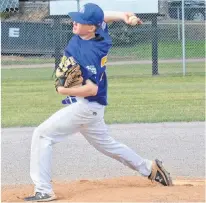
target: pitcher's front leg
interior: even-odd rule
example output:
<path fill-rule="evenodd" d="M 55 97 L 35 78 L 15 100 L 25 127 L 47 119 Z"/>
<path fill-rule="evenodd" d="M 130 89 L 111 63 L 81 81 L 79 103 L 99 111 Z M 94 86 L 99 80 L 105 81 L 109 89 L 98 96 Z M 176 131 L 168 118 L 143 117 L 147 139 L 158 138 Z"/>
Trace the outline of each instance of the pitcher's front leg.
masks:
<path fill-rule="evenodd" d="M 96 148 L 97 150 L 106 155 L 119 161 L 132 169 L 137 171 L 144 176 L 148 176 L 151 174 L 152 166 L 152 161 L 143 158 L 127 146 L 126 145 L 116 141 L 116 140 L 109 136 L 108 133 L 106 125 L 105 125 L 103 121 L 102 123 L 93 124 L 86 129 L 83 129 L 81 132 L 90 144 Z"/>

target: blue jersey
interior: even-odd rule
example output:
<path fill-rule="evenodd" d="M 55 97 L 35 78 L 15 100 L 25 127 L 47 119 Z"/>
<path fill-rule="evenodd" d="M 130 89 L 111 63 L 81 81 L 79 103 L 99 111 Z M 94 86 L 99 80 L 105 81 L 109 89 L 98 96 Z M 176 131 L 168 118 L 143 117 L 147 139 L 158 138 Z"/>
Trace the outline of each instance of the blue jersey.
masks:
<path fill-rule="evenodd" d="M 96 37 L 92 39 L 88 40 L 85 40 L 81 39 L 78 35 L 74 35 L 70 41 L 69 42 L 65 50 L 65 55 L 68 57 L 73 56 L 73 58 L 77 61 L 81 68 L 83 75 L 84 83 L 83 81 L 83 85 L 87 79 L 89 79 L 95 83 L 98 87 L 98 91 L 96 96 L 92 96 L 86 97 L 84 98 L 91 102 L 95 101 L 103 105 L 107 105 L 107 84 L 106 65 L 108 52 L 112 45 L 112 41 L 111 38 L 108 33 L 108 28 L 105 22 L 104 21 L 102 25 L 96 32 Z"/>

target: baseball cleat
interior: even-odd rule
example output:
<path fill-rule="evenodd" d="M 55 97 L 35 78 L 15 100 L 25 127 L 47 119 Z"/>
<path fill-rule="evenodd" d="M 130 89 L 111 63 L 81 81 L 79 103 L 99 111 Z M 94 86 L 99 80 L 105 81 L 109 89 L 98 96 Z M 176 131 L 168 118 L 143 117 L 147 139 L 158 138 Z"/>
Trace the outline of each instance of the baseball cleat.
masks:
<path fill-rule="evenodd" d="M 148 176 L 148 180 L 149 179 L 153 181 L 159 182 L 161 184 L 165 186 L 171 186 L 173 185 L 171 177 L 170 178 L 170 173 L 167 172 L 164 167 L 163 168 L 162 162 L 157 159 L 154 161 L 153 162 L 152 167 L 152 171 L 150 175 Z"/>
<path fill-rule="evenodd" d="M 44 193 L 38 192 L 36 192 L 34 196 L 32 196 L 24 198 L 24 201 L 28 201 L 41 202 L 46 202 L 51 201 L 56 199 L 55 195 L 54 194 L 52 195 Z"/>

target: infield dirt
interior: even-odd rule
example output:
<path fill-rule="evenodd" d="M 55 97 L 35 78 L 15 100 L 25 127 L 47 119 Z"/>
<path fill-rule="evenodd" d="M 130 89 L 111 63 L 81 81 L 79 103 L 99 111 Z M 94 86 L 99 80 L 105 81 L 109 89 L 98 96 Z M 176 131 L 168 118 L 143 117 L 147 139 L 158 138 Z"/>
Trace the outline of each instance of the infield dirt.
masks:
<path fill-rule="evenodd" d="M 149 202 L 147 201 L 160 202 L 205 202 L 205 179 L 194 179 L 178 178 L 173 180 L 174 186 L 170 187 L 166 187 L 162 186 L 157 183 L 153 183 L 145 178 L 141 177 L 121 177 L 117 178 L 96 180 L 82 180 L 67 182 L 62 182 L 55 180 L 53 181 L 53 185 L 57 198 L 54 202 L 111 202 Z M 1 198 L 2 202 L 22 202 L 24 197 L 31 195 L 33 192 L 33 185 L 19 185 L 11 186 L 7 185 L 2 187 L 2 196 Z"/>

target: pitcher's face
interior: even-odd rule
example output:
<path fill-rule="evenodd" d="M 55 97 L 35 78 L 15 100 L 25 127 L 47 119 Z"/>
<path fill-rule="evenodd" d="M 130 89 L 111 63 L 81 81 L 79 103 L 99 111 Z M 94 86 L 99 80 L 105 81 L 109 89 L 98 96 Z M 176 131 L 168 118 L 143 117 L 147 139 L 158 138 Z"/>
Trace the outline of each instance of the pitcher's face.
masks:
<path fill-rule="evenodd" d="M 96 28 L 95 27 L 94 25 L 83 24 L 77 23 L 74 21 L 73 24 L 73 33 L 81 36 L 83 35 L 87 35 L 91 33 L 94 33 Z"/>

